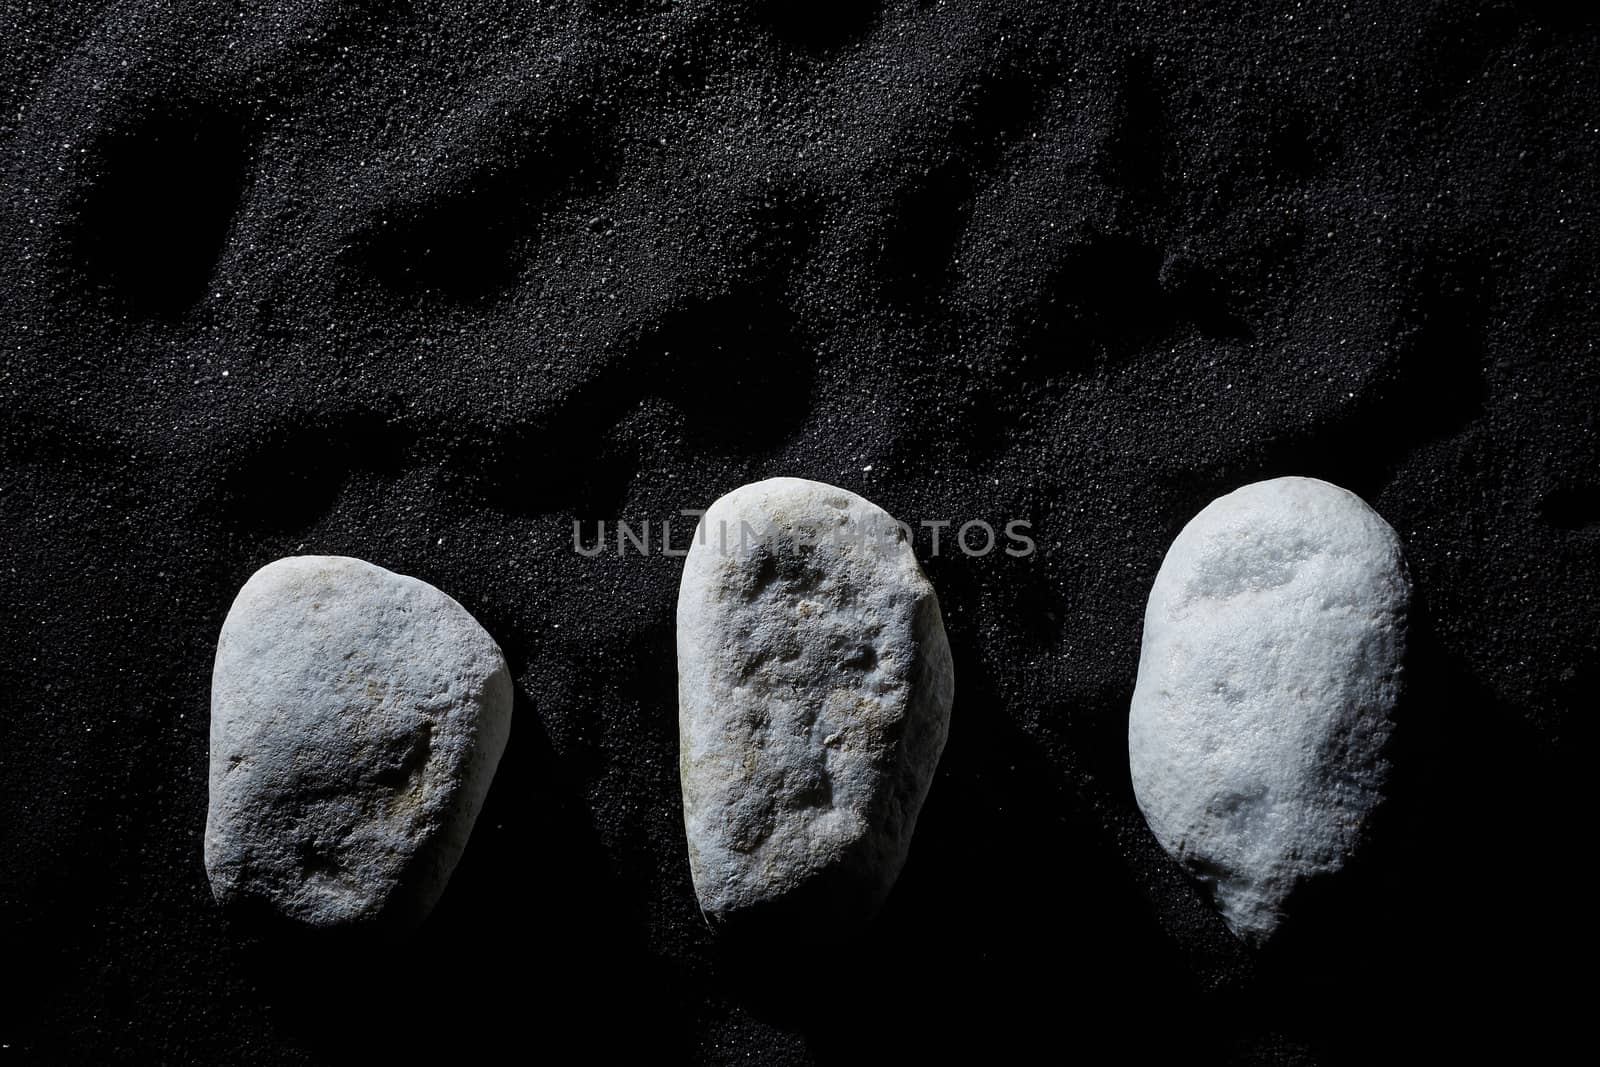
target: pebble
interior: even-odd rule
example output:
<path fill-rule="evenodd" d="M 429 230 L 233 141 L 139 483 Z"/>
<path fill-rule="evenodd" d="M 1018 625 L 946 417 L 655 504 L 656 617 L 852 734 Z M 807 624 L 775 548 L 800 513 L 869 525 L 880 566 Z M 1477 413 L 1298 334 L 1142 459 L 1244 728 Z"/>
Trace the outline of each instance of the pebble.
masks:
<path fill-rule="evenodd" d="M 433 909 L 462 853 L 508 739 L 513 699 L 511 676 L 498 645 L 459 603 L 432 586 L 357 559 L 333 556 L 299 556 L 278 560 L 255 573 L 241 589 L 221 629 L 213 672 L 210 747 L 210 798 L 205 834 L 205 867 L 218 902 L 260 905 L 309 927 L 414 926 Z"/>
<path fill-rule="evenodd" d="M 953 668 L 938 601 L 902 529 L 883 509 L 853 493 L 818 482 L 777 478 L 741 487 L 718 500 L 703 516 L 686 559 L 677 610 L 680 772 L 690 867 L 702 911 L 715 928 L 764 913 L 782 913 L 793 929 L 849 929 L 876 914 L 897 879 L 946 740 L 954 689 Z"/>
<path fill-rule="evenodd" d="M 1135 796 L 1148 824 L 1164 848 L 1209 890 L 1225 922 L 1244 942 L 1262 944 L 1279 929 L 1294 891 L 1341 868 L 1359 841 L 1363 826 L 1381 800 L 1389 766 L 1384 754 L 1401 688 L 1410 587 L 1399 538 L 1391 527 L 1355 494 L 1320 480 L 1290 477 L 1251 484 L 1212 502 L 1184 528 L 1165 557 L 1148 600 L 1140 662 L 1129 722 L 1129 762 Z"/>

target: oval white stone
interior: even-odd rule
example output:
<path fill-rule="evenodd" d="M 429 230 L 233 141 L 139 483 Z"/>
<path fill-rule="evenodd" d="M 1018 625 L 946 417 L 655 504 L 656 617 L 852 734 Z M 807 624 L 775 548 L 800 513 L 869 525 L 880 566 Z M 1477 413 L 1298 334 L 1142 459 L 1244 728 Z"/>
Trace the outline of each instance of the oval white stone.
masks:
<path fill-rule="evenodd" d="M 510 675 L 499 647 L 462 606 L 430 584 L 348 557 L 309 556 L 281 559 L 257 571 L 241 589 L 221 630 L 213 672 L 209 799 L 204 862 L 218 902 L 251 902 L 312 927 L 420 922 L 434 906 L 461 855 L 507 741 L 513 699 Z"/>
<path fill-rule="evenodd" d="M 899 526 L 885 511 L 854 493 L 816 482 L 780 477 L 742 487 L 717 500 L 703 517 L 685 563 L 677 612 L 681 788 L 692 878 L 703 912 L 714 925 L 775 908 L 803 926 L 861 921 L 879 909 L 905 861 L 915 824 L 945 743 L 953 694 L 953 669 L 938 602 Z"/>
<path fill-rule="evenodd" d="M 1353 493 L 1325 482 L 1291 476 L 1248 485 L 1211 503 L 1182 530 L 1163 562 L 1148 600 L 1138 676 L 1129 721 L 1130 772 L 1139 807 L 1162 846 L 1210 890 L 1227 925 L 1246 942 L 1262 943 L 1279 927 L 1289 895 L 1304 881 L 1342 867 L 1380 796 L 1389 767 L 1383 755 L 1400 689 L 1410 586 L 1398 537 L 1389 525 Z"/>

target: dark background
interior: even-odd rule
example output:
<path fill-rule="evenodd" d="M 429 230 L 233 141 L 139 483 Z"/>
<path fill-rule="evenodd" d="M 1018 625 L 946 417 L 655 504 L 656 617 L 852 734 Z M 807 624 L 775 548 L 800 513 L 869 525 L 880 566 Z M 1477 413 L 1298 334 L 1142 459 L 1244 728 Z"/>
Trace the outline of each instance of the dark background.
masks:
<path fill-rule="evenodd" d="M 787 1063 L 964 1056 L 1319 1064 L 1503 1054 L 1526 1058 L 1560 1036 L 1593 958 L 1577 939 L 1587 845 L 1573 832 L 1581 774 L 1572 722 L 1595 699 L 1600 527 L 1595 219 L 1600 53 L 1592 18 L 1570 3 L 1055 3 L 1024 0 L 158 3 L 0 1 L 0 792 L 3 1051 L 47 1061 L 316 1062 L 506 1051 L 546 1059 Z M 880 920 L 852 951 L 730 956 L 703 927 L 689 881 L 677 789 L 673 612 L 680 560 L 573 553 L 572 521 L 656 521 L 776 473 L 859 490 L 904 520 L 1030 519 L 1041 550 L 1028 559 L 921 553 L 944 607 L 959 678 L 950 741 L 901 882 Z M 1129 789 L 1124 736 L 1146 594 L 1170 539 L 1204 502 L 1242 483 L 1287 472 L 1325 477 L 1364 495 L 1405 539 L 1420 601 L 1393 799 L 1363 860 L 1311 899 L 1274 950 L 1247 953 L 1148 834 Z M 210 657 L 231 597 L 255 567 L 299 552 L 352 554 L 432 582 L 461 600 L 503 645 L 519 683 L 513 739 L 466 857 L 433 919 L 398 946 L 286 941 L 219 914 L 202 867 Z"/>

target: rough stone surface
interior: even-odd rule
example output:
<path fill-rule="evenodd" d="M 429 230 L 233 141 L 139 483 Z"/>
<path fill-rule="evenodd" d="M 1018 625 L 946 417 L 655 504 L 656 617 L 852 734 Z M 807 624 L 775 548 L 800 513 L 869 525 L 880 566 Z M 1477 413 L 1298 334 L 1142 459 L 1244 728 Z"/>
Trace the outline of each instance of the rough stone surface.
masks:
<path fill-rule="evenodd" d="M 776 909 L 800 927 L 863 920 L 877 911 L 898 876 L 945 740 L 953 692 L 953 668 L 936 595 L 892 517 L 854 493 L 816 482 L 781 477 L 745 486 L 719 499 L 704 515 L 686 561 L 677 612 L 680 712 L 680 772 L 690 864 L 702 910 L 714 926 Z"/>
<path fill-rule="evenodd" d="M 218 902 L 260 905 L 314 927 L 421 922 L 442 892 L 467 840 L 507 740 L 513 699 L 510 675 L 498 645 L 459 603 L 429 584 L 349 557 L 306 556 L 281 559 L 257 571 L 241 589 L 221 630 L 213 672 L 209 801 L 204 862 Z"/>
<path fill-rule="evenodd" d="M 1290 477 L 1248 485 L 1211 503 L 1183 529 L 1166 556 L 1148 600 L 1140 665 L 1129 721 L 1130 770 L 1139 805 L 1160 843 L 1210 890 L 1228 926 L 1246 942 L 1261 943 L 1279 927 L 1287 899 L 1304 880 L 1341 868 L 1380 797 L 1388 766 L 1383 754 L 1400 688 L 1410 586 L 1398 537 L 1385 521 L 1353 493 L 1319 480 Z"/>

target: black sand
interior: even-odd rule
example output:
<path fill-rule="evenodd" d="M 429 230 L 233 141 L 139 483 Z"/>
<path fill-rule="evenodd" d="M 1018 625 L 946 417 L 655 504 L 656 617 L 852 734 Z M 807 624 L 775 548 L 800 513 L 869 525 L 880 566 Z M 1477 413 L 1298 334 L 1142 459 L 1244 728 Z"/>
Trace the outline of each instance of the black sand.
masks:
<path fill-rule="evenodd" d="M 1336 1063 L 1507 1055 L 1536 1060 L 1578 1003 L 1561 974 L 1584 974 L 1578 714 L 1595 706 L 1600 509 L 1595 224 L 1600 54 L 1592 18 L 1559 3 L 1340 4 L 945 2 L 165 3 L 7 0 L 0 11 L 0 583 L 0 810 L 4 1052 L 44 1061 L 305 1062 L 507 1052 L 539 1062 L 843 1062 L 867 1055 L 1005 1063 L 1026 1047 L 1051 1060 Z M 864 493 L 904 520 L 1030 520 L 1041 550 L 1029 558 L 921 552 L 943 602 L 959 676 L 951 739 L 901 884 L 855 959 L 732 957 L 711 942 L 689 885 L 677 794 L 673 612 L 679 560 L 572 551 L 573 520 L 656 522 L 774 473 L 814 477 Z M 1423 603 L 1394 801 L 1366 856 L 1264 957 L 1245 952 L 1149 835 L 1130 795 L 1124 739 L 1145 595 L 1171 537 L 1205 501 L 1244 482 L 1286 473 L 1322 476 L 1363 494 L 1404 537 Z M 391 949 L 291 944 L 217 912 L 201 867 L 210 655 L 233 592 L 258 565 L 298 551 L 353 554 L 432 582 L 459 598 L 504 645 L 520 686 L 511 750 L 448 896 L 417 938 Z"/>

